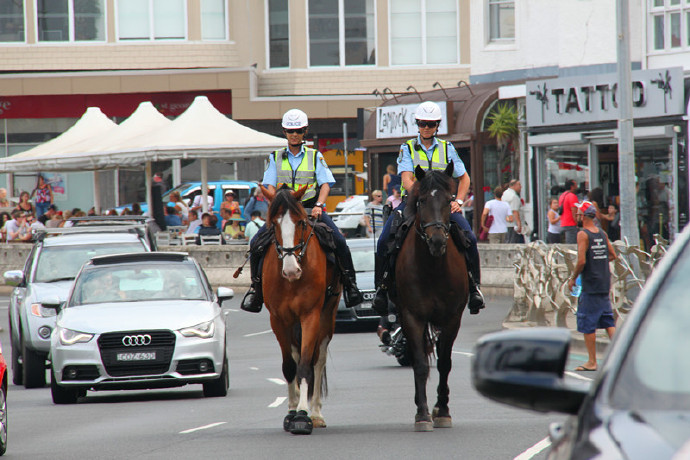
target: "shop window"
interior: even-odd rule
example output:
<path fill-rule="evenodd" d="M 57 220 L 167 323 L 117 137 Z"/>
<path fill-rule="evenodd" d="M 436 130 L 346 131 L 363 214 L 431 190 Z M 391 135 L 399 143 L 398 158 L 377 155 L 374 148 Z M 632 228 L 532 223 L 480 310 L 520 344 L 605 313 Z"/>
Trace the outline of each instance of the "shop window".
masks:
<path fill-rule="evenodd" d="M 648 38 L 650 48 L 654 51 L 674 50 L 685 48 L 690 48 L 690 2 L 686 0 L 649 0 L 649 25 Z"/>
<path fill-rule="evenodd" d="M 489 0 L 489 39 L 491 42 L 504 41 L 514 41 L 515 37 L 515 0 Z"/>
<path fill-rule="evenodd" d="M 18 2 L 14 0 L 0 0 L 0 42 L 25 42 L 25 36 L 24 13 L 22 2 Z"/>
<path fill-rule="evenodd" d="M 457 64 L 459 60 L 458 25 L 458 2 L 451 0 L 389 0 L 390 18 L 390 35 L 391 65 Z"/>
<path fill-rule="evenodd" d="M 309 58 L 310 66 L 348 66 L 371 65 L 375 64 L 375 31 L 374 0 L 309 0 L 308 4 L 309 42 Z"/>
<path fill-rule="evenodd" d="M 117 16 L 118 36 L 119 40 L 159 40 L 186 39 L 186 13 L 185 8 L 186 2 L 182 0 L 117 0 L 116 6 L 117 10 Z"/>
<path fill-rule="evenodd" d="M 38 42 L 105 41 L 105 9 L 104 0 L 37 0 L 36 5 Z"/>
<path fill-rule="evenodd" d="M 289 15 L 288 0 L 268 0 L 268 17 L 269 67 L 274 68 L 289 67 Z"/>
<path fill-rule="evenodd" d="M 202 40 L 227 40 L 227 21 L 226 0 L 201 0 L 201 18 Z"/>

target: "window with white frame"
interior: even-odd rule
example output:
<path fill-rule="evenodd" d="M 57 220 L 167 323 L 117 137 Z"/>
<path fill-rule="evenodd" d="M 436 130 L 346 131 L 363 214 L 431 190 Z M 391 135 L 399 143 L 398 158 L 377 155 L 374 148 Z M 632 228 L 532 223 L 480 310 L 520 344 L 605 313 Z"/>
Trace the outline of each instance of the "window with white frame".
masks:
<path fill-rule="evenodd" d="M 389 0 L 390 22 L 390 57 L 392 65 L 454 64 L 459 63 L 458 12 L 458 0 Z"/>
<path fill-rule="evenodd" d="M 690 0 L 649 0 L 649 6 L 650 20 L 648 21 L 649 27 L 649 47 L 651 51 L 659 51 L 681 49 L 686 49 L 690 48 Z"/>
<path fill-rule="evenodd" d="M 25 42 L 25 32 L 24 11 L 23 2 L 15 0 L 0 0 L 0 42 Z"/>
<path fill-rule="evenodd" d="M 288 0 L 268 0 L 268 59 L 270 68 L 276 68 L 289 67 L 289 7 Z"/>
<path fill-rule="evenodd" d="M 227 40 L 226 0 L 201 0 L 201 16 L 202 40 Z"/>
<path fill-rule="evenodd" d="M 488 0 L 489 12 L 489 41 L 493 42 L 510 41 L 514 41 L 515 37 L 515 0 Z"/>
<path fill-rule="evenodd" d="M 374 12 L 375 4 L 374 0 L 309 0 L 308 5 L 309 37 L 309 60 L 310 66 L 348 66 L 375 65 L 375 16 Z"/>
<path fill-rule="evenodd" d="M 36 0 L 36 13 L 38 42 L 105 41 L 105 0 Z"/>
<path fill-rule="evenodd" d="M 154 40 L 185 39 L 187 22 L 186 17 L 185 0 L 116 0 L 118 40 Z"/>

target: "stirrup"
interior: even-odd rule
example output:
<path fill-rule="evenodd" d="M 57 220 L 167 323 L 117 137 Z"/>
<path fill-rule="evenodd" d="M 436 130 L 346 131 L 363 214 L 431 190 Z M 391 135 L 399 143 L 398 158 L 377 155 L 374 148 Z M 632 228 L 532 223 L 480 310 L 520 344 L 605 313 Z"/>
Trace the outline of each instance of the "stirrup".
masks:
<path fill-rule="evenodd" d="M 388 299 L 387 290 L 382 287 L 379 287 L 376 292 L 372 307 L 380 316 L 384 317 L 388 315 Z"/>
<path fill-rule="evenodd" d="M 245 295 L 241 304 L 241 309 L 248 312 L 257 313 L 261 311 L 263 303 L 255 289 L 250 287 L 250 288 Z"/>
<path fill-rule="evenodd" d="M 343 292 L 345 303 L 347 308 L 351 308 L 356 306 L 362 303 L 363 297 L 361 293 L 357 287 L 355 283 L 351 285 L 343 288 Z"/>
<path fill-rule="evenodd" d="M 483 295 L 479 289 L 479 286 L 475 286 L 474 290 L 470 292 L 469 305 L 470 314 L 475 315 L 479 313 L 481 309 L 485 309 L 485 303 Z"/>

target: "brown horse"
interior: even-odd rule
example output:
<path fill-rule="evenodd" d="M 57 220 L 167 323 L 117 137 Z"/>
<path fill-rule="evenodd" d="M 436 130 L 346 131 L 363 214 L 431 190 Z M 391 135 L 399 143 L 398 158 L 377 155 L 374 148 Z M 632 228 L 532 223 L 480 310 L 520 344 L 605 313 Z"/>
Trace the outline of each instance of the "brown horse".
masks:
<path fill-rule="evenodd" d="M 284 418 L 283 428 L 295 434 L 310 434 L 313 427 L 326 427 L 325 422 L 321 413 L 321 399 L 326 393 L 326 369 L 327 347 L 334 333 L 336 313 L 341 291 L 340 279 L 333 264 L 328 263 L 326 255 L 314 233 L 313 225 L 308 219 L 305 210 L 301 204 L 301 199 L 307 188 L 303 187 L 297 191 L 281 188 L 274 194 L 265 188 L 260 187 L 270 203 L 266 224 L 275 230 L 275 242 L 266 252 L 262 272 L 264 301 L 270 314 L 271 327 L 280 345 L 283 360 L 282 371 L 288 385 L 288 415 Z M 312 412 L 309 418 L 308 409 Z"/>
<path fill-rule="evenodd" d="M 460 327 L 461 317 L 468 300 L 468 272 L 464 254 L 457 247 L 450 235 L 450 207 L 456 187 L 452 177 L 453 166 L 451 162 L 444 172 L 434 171 L 425 173 L 419 166 L 415 169 L 416 182 L 408 198 L 405 213 L 415 213 L 414 230 L 408 233 L 401 248 L 396 265 L 396 303 L 412 360 L 415 384 L 415 401 L 417 408 L 415 431 L 432 431 L 433 427 L 444 428 L 453 426 L 448 406 L 449 398 L 448 378 L 451 368 L 452 347 Z M 437 401 L 431 419 L 427 403 L 426 386 L 429 374 L 429 355 L 433 349 L 430 329 L 438 333 L 436 344 L 439 380 Z"/>

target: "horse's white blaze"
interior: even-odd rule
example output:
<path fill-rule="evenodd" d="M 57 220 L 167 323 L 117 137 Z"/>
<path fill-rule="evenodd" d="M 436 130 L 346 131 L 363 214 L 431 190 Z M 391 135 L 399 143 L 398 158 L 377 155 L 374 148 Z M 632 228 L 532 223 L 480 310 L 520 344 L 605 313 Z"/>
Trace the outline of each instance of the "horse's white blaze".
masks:
<path fill-rule="evenodd" d="M 435 197 L 437 192 L 438 192 L 438 189 L 433 189 L 430 194 L 433 197 Z"/>
<path fill-rule="evenodd" d="M 283 247 L 289 248 L 295 246 L 295 232 L 296 228 L 288 212 L 280 218 L 279 223 L 283 240 Z M 282 271 L 285 278 L 289 281 L 295 281 L 301 278 L 301 268 L 299 265 L 295 256 L 286 254 L 283 259 Z"/>
<path fill-rule="evenodd" d="M 297 411 L 303 411 L 307 412 L 309 408 L 308 403 L 308 384 L 306 379 L 302 378 L 300 382 L 299 391 L 299 402 L 297 407 Z"/>

